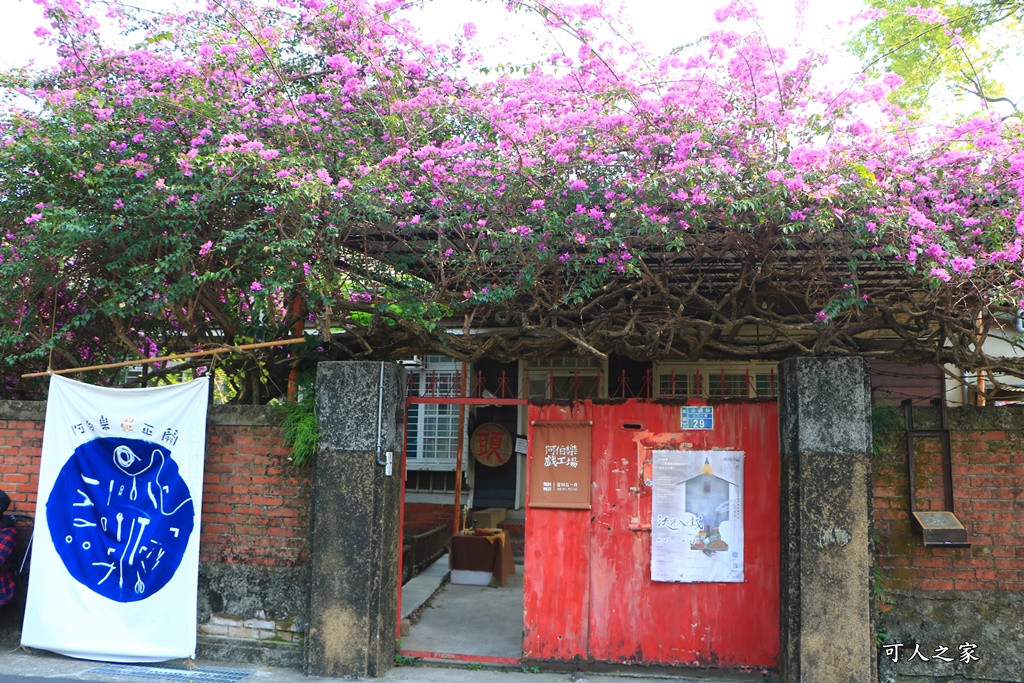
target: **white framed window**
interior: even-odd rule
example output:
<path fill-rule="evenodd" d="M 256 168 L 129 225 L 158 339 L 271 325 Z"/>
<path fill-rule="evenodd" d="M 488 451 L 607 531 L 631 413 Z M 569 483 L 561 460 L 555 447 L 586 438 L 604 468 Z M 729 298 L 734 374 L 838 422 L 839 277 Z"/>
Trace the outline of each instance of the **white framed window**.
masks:
<path fill-rule="evenodd" d="M 454 404 L 409 404 L 406 416 L 407 444 L 406 448 L 407 470 L 446 470 L 454 473 L 457 461 L 459 406 Z M 423 397 L 457 397 L 461 390 L 461 362 L 441 356 L 425 356 L 420 367 L 410 368 L 408 379 L 408 395 Z"/>
<path fill-rule="evenodd" d="M 607 375 L 606 368 L 602 360 L 591 357 L 555 357 L 547 359 L 527 361 L 523 363 L 523 382 L 528 382 L 529 399 L 564 399 L 568 400 L 607 397 Z"/>
<path fill-rule="evenodd" d="M 654 397 L 661 398 L 757 398 L 775 397 L 778 393 L 778 374 L 776 365 L 769 363 L 745 363 L 741 362 L 703 363 L 655 362 L 654 367 Z"/>

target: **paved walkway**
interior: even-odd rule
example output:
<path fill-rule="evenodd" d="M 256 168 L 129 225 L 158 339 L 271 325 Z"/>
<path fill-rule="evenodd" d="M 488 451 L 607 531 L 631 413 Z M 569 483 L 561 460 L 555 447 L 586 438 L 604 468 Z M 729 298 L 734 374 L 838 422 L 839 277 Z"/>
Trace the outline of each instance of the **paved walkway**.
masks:
<path fill-rule="evenodd" d="M 402 639 L 402 651 L 452 652 L 521 658 L 522 566 L 518 565 L 507 586 L 498 588 L 444 584 L 448 573 L 446 556 L 402 587 L 402 612 L 404 618 L 428 601 L 411 633 Z M 297 669 L 218 661 L 197 661 L 195 669 L 187 668 L 182 660 L 150 665 L 122 665 L 74 659 L 41 651 L 28 652 L 10 645 L 0 648 L 0 683 L 73 683 L 78 682 L 137 683 L 313 683 L 338 679 L 308 677 Z M 683 670 L 609 667 L 601 672 L 574 672 L 565 667 L 494 666 L 443 661 L 396 667 L 376 680 L 388 683 L 609 683 L 616 679 L 636 683 L 671 682 L 678 683 L 761 683 L 766 680 L 762 674 L 721 673 Z M 488 604 L 485 615 L 478 606 Z"/>
<path fill-rule="evenodd" d="M 27 652 L 16 648 L 0 651 L 0 683 L 26 683 L 68 681 L 93 681 L 109 683 L 156 683 L 169 681 L 179 683 L 313 683 L 338 679 L 308 677 L 298 670 L 250 664 L 196 661 L 198 669 L 188 670 L 179 662 L 145 665 L 115 665 L 69 658 L 42 652 Z M 531 667 L 510 667 L 498 669 L 479 666 L 458 667 L 415 666 L 395 668 L 376 680 L 386 683 L 567 683 L 575 682 L 610 683 L 614 680 L 627 680 L 633 683 L 647 683 L 671 681 L 678 683 L 759 683 L 765 679 L 759 674 L 730 674 L 726 675 L 702 674 L 698 677 L 640 670 L 623 670 L 604 673 L 574 673 L 566 671 L 539 671 Z"/>
<path fill-rule="evenodd" d="M 482 656 L 519 660 L 522 656 L 523 626 L 523 568 L 520 564 L 509 578 L 508 585 L 500 587 L 465 585 L 438 582 L 428 597 L 430 601 L 420 614 L 418 621 L 401 640 L 401 650 L 428 653 L 452 653 L 461 655 Z M 406 595 L 403 588 L 403 614 L 405 613 Z"/>

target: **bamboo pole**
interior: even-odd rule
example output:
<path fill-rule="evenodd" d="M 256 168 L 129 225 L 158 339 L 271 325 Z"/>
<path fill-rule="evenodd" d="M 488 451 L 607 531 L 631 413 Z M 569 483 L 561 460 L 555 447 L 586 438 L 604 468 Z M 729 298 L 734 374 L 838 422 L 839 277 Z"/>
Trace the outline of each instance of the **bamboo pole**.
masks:
<path fill-rule="evenodd" d="M 290 306 L 290 313 L 295 319 L 292 329 L 292 336 L 296 338 L 303 338 L 303 331 L 304 323 L 302 319 L 302 312 L 304 307 L 301 295 L 295 293 Z M 288 379 L 287 400 L 291 402 L 298 402 L 298 394 L 299 360 L 296 360 L 290 370 Z"/>
<path fill-rule="evenodd" d="M 976 406 L 987 406 L 987 398 L 986 373 L 984 369 L 979 369 L 976 374 Z M 979 336 L 976 348 L 981 349 L 985 336 L 984 322 L 982 312 L 978 312 L 977 321 Z"/>
<path fill-rule="evenodd" d="M 462 530 L 464 523 L 461 506 L 461 485 L 463 461 L 463 452 L 465 444 L 466 412 L 466 403 L 460 401 L 457 443 L 454 502 L 455 512 L 454 535 L 458 535 Z M 468 363 L 463 361 L 461 366 L 462 370 L 460 382 L 460 398 L 466 398 L 468 394 Z"/>
<path fill-rule="evenodd" d="M 291 338 L 287 339 L 234 346 L 229 346 L 201 351 L 150 358 L 142 358 L 130 361 L 56 370 L 50 370 L 39 372 L 23 374 L 21 378 L 32 378 L 53 375 L 73 374 L 88 371 L 149 364 L 167 361 L 183 360 L 197 357 L 250 350 L 254 349 L 286 345 L 304 342 L 306 338 Z"/>

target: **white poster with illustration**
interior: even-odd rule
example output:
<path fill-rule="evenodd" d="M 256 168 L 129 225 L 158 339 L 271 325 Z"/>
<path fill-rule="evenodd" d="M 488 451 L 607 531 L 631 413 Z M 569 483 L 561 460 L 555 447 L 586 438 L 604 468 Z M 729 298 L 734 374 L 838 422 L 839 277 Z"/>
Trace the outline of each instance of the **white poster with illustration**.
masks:
<path fill-rule="evenodd" d="M 712 450 L 708 451 L 653 451 L 652 518 L 652 554 L 651 577 L 654 582 L 744 582 L 743 473 L 744 451 Z"/>
<path fill-rule="evenodd" d="M 80 658 L 120 662 L 143 662 L 195 656 L 199 531 L 209 380 L 203 379 L 185 384 L 141 389 L 100 388 L 53 375 L 48 396 L 40 470 L 33 552 L 21 645 Z"/>

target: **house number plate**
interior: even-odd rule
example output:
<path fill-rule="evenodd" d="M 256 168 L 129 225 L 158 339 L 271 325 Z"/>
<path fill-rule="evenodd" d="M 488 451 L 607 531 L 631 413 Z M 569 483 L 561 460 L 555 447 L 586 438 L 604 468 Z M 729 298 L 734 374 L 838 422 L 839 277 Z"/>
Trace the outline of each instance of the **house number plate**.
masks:
<path fill-rule="evenodd" d="M 683 406 L 681 409 L 681 430 L 712 430 L 714 427 L 714 408 L 711 406 Z"/>

